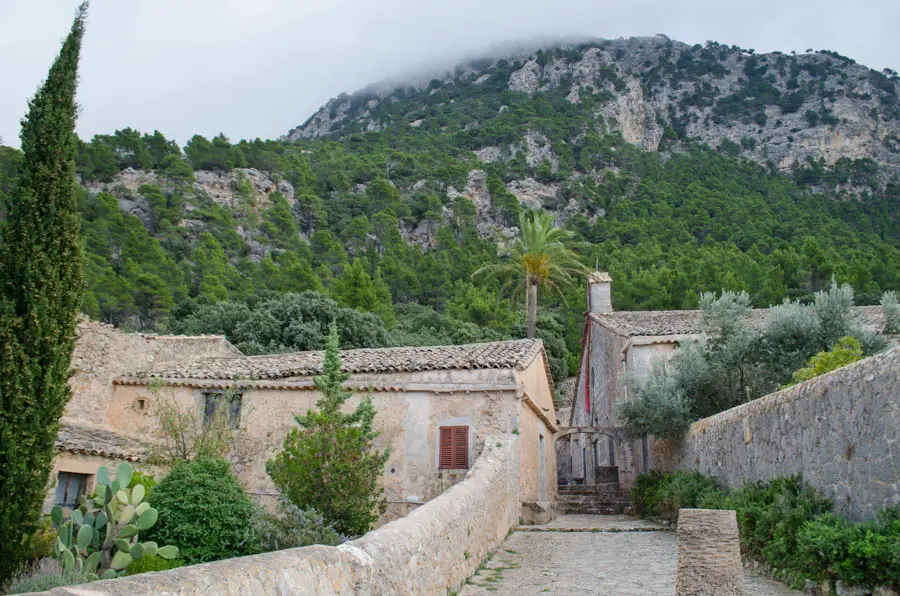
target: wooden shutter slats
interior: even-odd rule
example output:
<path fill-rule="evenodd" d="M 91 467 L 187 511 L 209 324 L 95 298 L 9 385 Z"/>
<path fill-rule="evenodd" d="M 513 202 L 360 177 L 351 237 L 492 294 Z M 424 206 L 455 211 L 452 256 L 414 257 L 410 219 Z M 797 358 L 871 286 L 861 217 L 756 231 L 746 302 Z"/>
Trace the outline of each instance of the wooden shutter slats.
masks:
<path fill-rule="evenodd" d="M 439 468 L 444 469 L 468 469 L 468 427 L 464 426 L 457 426 L 455 427 L 440 427 L 440 445 Z"/>
<path fill-rule="evenodd" d="M 446 468 L 451 468 L 453 464 L 453 431 L 452 427 L 440 427 L 440 456 L 439 467 L 443 469 Z"/>

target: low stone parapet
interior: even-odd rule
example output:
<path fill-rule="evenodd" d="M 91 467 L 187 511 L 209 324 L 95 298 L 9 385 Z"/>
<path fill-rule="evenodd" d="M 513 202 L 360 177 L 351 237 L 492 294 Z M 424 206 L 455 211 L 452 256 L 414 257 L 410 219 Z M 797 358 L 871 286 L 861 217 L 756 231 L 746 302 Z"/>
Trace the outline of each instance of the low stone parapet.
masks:
<path fill-rule="evenodd" d="M 286 550 L 63 588 L 41 593 L 50 596 L 146 596 L 164 594 L 169 596 L 234 595 L 323 596 L 444 595 L 457 589 L 471 576 L 488 554 L 498 547 L 518 521 L 520 510 L 518 437 L 514 435 L 486 436 L 484 450 L 463 481 L 410 514 L 339 547 L 313 546 Z"/>

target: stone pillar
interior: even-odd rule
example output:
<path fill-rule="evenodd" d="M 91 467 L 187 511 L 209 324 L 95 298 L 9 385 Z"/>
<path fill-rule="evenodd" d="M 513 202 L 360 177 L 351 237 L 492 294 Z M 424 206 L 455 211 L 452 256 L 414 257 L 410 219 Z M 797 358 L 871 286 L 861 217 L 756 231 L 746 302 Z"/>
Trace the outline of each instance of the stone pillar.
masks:
<path fill-rule="evenodd" d="M 736 512 L 727 510 L 680 509 L 677 526 L 678 558 L 675 596 L 745 596 Z"/>

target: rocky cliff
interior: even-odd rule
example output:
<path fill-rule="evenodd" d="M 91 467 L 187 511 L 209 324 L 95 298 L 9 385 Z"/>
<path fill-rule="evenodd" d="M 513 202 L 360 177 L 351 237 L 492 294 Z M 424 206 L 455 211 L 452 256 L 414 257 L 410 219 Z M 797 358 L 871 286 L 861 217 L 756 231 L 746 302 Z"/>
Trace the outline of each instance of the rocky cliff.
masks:
<path fill-rule="evenodd" d="M 795 55 L 776 52 L 768 54 L 712 43 L 691 46 L 660 36 L 651 38 L 605 40 L 539 51 L 502 60 L 477 60 L 435 77 L 429 83 L 406 86 L 382 84 L 331 100 L 307 121 L 287 134 L 289 140 L 327 136 L 339 137 L 353 132 L 385 130 L 393 126 L 427 127 L 435 95 L 443 94 L 450 104 L 463 98 L 513 92 L 535 97 L 545 94 L 563 94 L 568 102 L 583 109 L 601 129 L 620 132 L 625 140 L 647 150 L 661 150 L 672 139 L 693 139 L 786 171 L 811 159 L 832 167 L 841 160 L 872 159 L 888 177 L 900 170 L 900 81 L 894 71 L 874 71 L 834 52 L 822 51 Z M 545 160 L 552 165 L 559 148 L 544 144 L 539 152 L 530 142 L 516 145 L 493 144 L 472 148 L 482 161 L 514 158 L 517 151 L 527 150 L 529 161 Z M 469 131 L 477 131 L 502 115 L 502 106 L 500 113 L 469 118 L 462 126 Z"/>

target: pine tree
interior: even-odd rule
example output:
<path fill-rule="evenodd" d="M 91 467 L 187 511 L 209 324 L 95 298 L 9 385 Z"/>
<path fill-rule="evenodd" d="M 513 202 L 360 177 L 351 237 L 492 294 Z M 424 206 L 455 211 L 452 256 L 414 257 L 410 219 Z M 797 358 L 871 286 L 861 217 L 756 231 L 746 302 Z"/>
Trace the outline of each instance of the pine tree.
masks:
<path fill-rule="evenodd" d="M 283 495 L 300 508 L 315 508 L 341 533 L 349 536 L 360 535 L 367 531 L 385 509 L 386 502 L 378 482 L 389 454 L 372 448 L 377 434 L 373 429 L 375 410 L 370 397 L 365 397 L 351 414 L 342 412 L 342 406 L 352 395 L 341 388 L 349 375 L 342 373 L 337 328 L 333 323 L 326 342 L 322 375 L 314 379 L 316 388 L 322 395 L 313 410 L 295 417 L 299 427 L 291 430 L 284 442 L 283 451 L 267 464 L 268 472 Z"/>
<path fill-rule="evenodd" d="M 80 5 L 69 34 L 44 83 L 30 103 L 30 112 L 22 123 L 21 142 L 24 158 L 19 181 L 3 208 L 7 216 L 0 230 L 0 472 L 0 586 L 22 564 L 25 555 L 23 541 L 33 532 L 39 514 L 54 453 L 54 443 L 63 411 L 70 394 L 67 382 L 75 337 L 77 314 L 83 288 L 75 180 L 75 135 L 77 70 L 87 8 L 87 3 Z"/>

